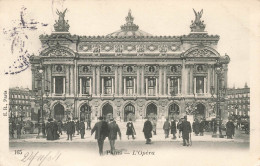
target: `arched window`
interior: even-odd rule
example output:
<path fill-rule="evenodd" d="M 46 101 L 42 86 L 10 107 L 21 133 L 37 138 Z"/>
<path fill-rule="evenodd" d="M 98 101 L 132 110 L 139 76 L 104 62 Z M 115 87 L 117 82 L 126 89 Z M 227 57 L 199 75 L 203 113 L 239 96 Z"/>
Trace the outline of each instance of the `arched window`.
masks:
<path fill-rule="evenodd" d="M 105 68 L 105 72 L 107 73 L 111 72 L 111 67 L 107 66 Z"/>
<path fill-rule="evenodd" d="M 133 70 L 132 66 L 128 66 L 127 68 L 127 72 L 132 72 Z"/>
<path fill-rule="evenodd" d="M 89 72 L 89 67 L 87 66 L 83 66 L 83 70 L 82 68 L 83 72 L 87 73 L 85 72 Z"/>
<path fill-rule="evenodd" d="M 149 66 L 149 72 L 155 72 L 155 67 L 153 66 Z"/>
<path fill-rule="evenodd" d="M 57 72 L 61 72 L 62 70 L 62 66 L 61 65 L 57 65 L 56 70 Z"/>

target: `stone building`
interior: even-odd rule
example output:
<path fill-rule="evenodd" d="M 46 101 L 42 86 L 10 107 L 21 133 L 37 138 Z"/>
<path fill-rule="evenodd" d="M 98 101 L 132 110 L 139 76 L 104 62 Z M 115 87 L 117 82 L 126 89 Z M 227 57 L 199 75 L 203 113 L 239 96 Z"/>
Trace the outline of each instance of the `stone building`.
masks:
<path fill-rule="evenodd" d="M 147 116 L 154 116 L 157 118 L 161 118 L 169 116 L 182 116 L 186 114 L 195 114 L 206 118 L 210 117 L 213 111 L 208 101 L 211 97 L 210 88 L 217 85 L 216 65 L 220 63 L 223 70 L 223 86 L 227 87 L 227 78 L 228 64 L 230 60 L 228 55 L 221 56 L 217 50 L 217 46 L 219 39 L 219 35 L 209 35 L 205 30 L 205 25 L 201 18 L 201 12 L 197 13 L 195 19 L 190 26 L 191 31 L 188 35 L 176 36 L 154 36 L 141 30 L 138 25 L 134 24 L 134 18 L 129 10 L 125 24 L 121 26 L 121 29 L 105 36 L 85 36 L 71 35 L 69 32 L 69 24 L 64 18 L 65 13 L 59 15 L 59 19 L 54 26 L 55 31 L 49 35 L 41 35 L 40 38 L 42 44 L 43 50 L 39 55 L 32 56 L 30 60 L 32 67 L 32 90 L 42 85 L 43 97 L 50 102 L 49 107 L 52 116 L 56 119 L 64 119 L 68 116 L 86 118 L 86 116 L 94 118 L 100 116 L 110 116 L 126 120 L 130 118 L 134 119 L 141 119 Z M 51 91 L 47 97 L 44 92 L 47 87 Z M 39 73 L 39 68 L 43 68 L 43 73 Z M 40 83 L 38 78 L 41 78 Z"/>
<path fill-rule="evenodd" d="M 10 118 L 16 118 L 20 120 L 22 119 L 25 120 L 31 120 L 32 113 L 31 112 L 31 91 L 27 88 L 21 88 L 17 87 L 15 88 L 10 88 L 9 91 L 9 109 L 10 113 L 9 114 Z"/>
<path fill-rule="evenodd" d="M 227 90 L 227 97 L 228 99 L 226 101 L 226 108 L 228 115 L 228 116 L 232 114 L 235 115 L 246 116 L 250 116 L 250 88 L 245 84 L 244 88 L 231 88 Z"/>

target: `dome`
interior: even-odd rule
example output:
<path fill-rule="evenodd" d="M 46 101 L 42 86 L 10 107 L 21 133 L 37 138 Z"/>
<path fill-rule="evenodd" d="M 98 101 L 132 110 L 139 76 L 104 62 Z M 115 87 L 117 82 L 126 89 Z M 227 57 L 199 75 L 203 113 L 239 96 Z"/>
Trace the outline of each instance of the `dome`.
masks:
<path fill-rule="evenodd" d="M 107 35 L 107 36 L 118 37 L 123 37 L 127 36 L 125 37 L 136 36 L 152 36 L 152 35 L 144 31 L 140 30 L 139 31 L 139 26 L 133 23 L 134 18 L 133 18 L 131 14 L 131 10 L 129 10 L 128 15 L 126 18 L 126 24 L 122 25 L 120 30 L 119 30 Z"/>

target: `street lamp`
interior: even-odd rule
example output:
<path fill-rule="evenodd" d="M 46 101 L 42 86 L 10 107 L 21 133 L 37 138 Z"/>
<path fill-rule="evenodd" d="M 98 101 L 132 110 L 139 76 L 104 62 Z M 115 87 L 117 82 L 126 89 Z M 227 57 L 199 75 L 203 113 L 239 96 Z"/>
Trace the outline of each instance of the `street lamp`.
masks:
<path fill-rule="evenodd" d="M 39 75 L 38 78 L 37 82 L 38 81 L 41 83 L 38 83 L 38 87 L 33 91 L 35 91 L 35 95 L 37 95 L 40 97 L 35 100 L 38 100 L 39 98 L 40 110 L 40 114 L 37 115 L 39 116 L 38 123 L 39 125 L 38 130 L 39 128 L 38 134 L 36 138 L 46 138 L 45 133 L 44 135 L 45 131 L 44 125 L 43 108 L 43 103 L 44 105 L 43 97 L 44 93 L 43 90 L 42 86 L 43 88 L 43 81 L 42 83 L 43 77 L 42 79 L 43 75 L 44 69 L 42 65 L 38 68 Z M 47 97 L 48 97 L 49 93 L 49 90 L 47 85 L 45 92 Z M 40 95 L 37 94 L 37 92 L 38 94 L 40 90 Z"/>
<path fill-rule="evenodd" d="M 217 83 L 216 90 L 217 90 L 216 95 L 217 95 L 216 102 L 216 130 L 217 131 L 213 130 L 213 134 L 212 137 L 217 138 L 224 138 L 221 131 L 221 114 L 220 105 L 221 99 L 226 93 L 226 89 L 225 87 L 221 87 L 222 65 L 218 64 L 216 64 Z M 211 85 L 210 92 L 212 96 L 212 100 L 213 98 L 214 100 L 215 88 L 212 86 Z"/>

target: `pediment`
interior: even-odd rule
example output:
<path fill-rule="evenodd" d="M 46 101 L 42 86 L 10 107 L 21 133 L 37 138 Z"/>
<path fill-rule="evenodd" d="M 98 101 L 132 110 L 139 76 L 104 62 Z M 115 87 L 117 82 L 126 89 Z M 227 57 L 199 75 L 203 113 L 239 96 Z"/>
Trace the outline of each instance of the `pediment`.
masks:
<path fill-rule="evenodd" d="M 42 56 L 53 57 L 74 57 L 75 55 L 74 51 L 67 47 L 62 46 L 58 45 L 52 47 L 50 47 L 42 51 L 40 55 Z"/>
<path fill-rule="evenodd" d="M 212 58 L 216 57 L 214 58 L 220 57 L 219 53 L 214 49 L 210 47 L 201 47 L 195 46 L 197 47 L 193 47 L 187 50 L 183 55 L 183 57 L 192 57 L 196 58 L 203 57 L 214 57 Z"/>

